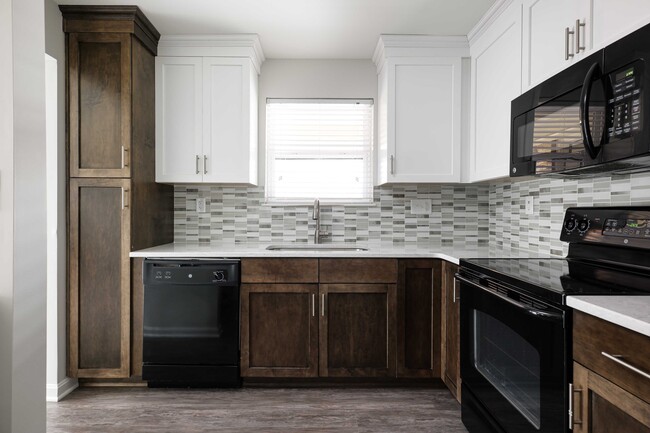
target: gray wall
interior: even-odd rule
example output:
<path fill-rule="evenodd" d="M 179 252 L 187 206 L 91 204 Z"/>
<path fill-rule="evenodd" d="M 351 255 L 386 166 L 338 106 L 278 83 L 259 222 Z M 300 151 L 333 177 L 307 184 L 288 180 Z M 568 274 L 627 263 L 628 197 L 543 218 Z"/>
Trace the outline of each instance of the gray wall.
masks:
<path fill-rule="evenodd" d="M 259 82 L 259 185 L 265 185 L 266 137 L 266 98 L 371 98 L 377 101 L 377 81 L 376 68 L 372 60 L 268 60 L 262 65 Z M 376 108 L 375 110 L 375 138 L 376 136 Z"/>
<path fill-rule="evenodd" d="M 44 42 L 44 8 L 42 0 L 1 0 L 0 5 L 0 56 L 3 60 L 0 69 L 0 273 L 0 393 L 0 432 L 45 432 L 45 323 L 46 307 L 45 272 L 37 272 L 46 268 L 45 197 Z"/>

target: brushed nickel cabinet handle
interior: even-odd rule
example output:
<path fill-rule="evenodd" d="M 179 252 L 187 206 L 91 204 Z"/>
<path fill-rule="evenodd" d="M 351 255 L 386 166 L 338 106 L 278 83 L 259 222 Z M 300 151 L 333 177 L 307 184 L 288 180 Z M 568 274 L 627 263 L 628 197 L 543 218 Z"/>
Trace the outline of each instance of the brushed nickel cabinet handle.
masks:
<path fill-rule="evenodd" d="M 311 297 L 312 305 L 312 317 L 316 316 L 315 315 L 315 294 L 312 294 L 312 299 Z"/>
<path fill-rule="evenodd" d="M 650 379 L 650 373 L 648 373 L 622 360 L 623 355 L 614 355 L 604 352 L 600 353 L 607 358 L 628 369 L 638 374 L 647 379 Z"/>
<path fill-rule="evenodd" d="M 569 382 L 569 406 L 568 410 L 569 420 L 569 429 L 573 429 L 573 425 L 579 425 L 583 424 L 582 417 L 582 388 L 575 388 L 573 384 Z M 580 419 L 576 419 L 575 416 L 576 415 L 575 410 L 576 406 L 574 402 L 574 394 L 580 394 L 580 403 L 577 407 L 579 408 L 580 414 Z"/>
<path fill-rule="evenodd" d="M 457 281 L 454 277 L 453 284 L 453 303 L 456 303 L 456 295 Z"/>
<path fill-rule="evenodd" d="M 204 169 L 204 174 L 207 174 L 208 173 L 207 164 L 207 155 L 204 155 L 204 159 L 203 163 Z"/>
<path fill-rule="evenodd" d="M 321 297 L 321 316 L 325 316 L 325 294 L 322 294 Z"/>
<path fill-rule="evenodd" d="M 128 162 L 128 158 L 126 157 L 126 153 L 129 151 L 123 145 L 121 148 L 121 165 L 122 169 L 126 167 L 128 167 L 129 163 Z"/>
<path fill-rule="evenodd" d="M 128 194 L 129 190 L 124 188 L 121 188 L 121 206 L 122 210 L 129 207 L 128 203 L 126 199 L 126 195 Z"/>
<path fill-rule="evenodd" d="M 586 48 L 586 46 L 581 45 L 580 29 L 582 28 L 585 29 L 585 23 L 581 23 L 580 19 L 576 19 L 575 34 L 575 39 L 576 43 L 575 46 L 576 54 L 580 53 L 580 51 L 584 51 Z"/>
<path fill-rule="evenodd" d="M 196 168 L 196 174 L 199 174 L 200 172 L 199 167 L 199 163 L 200 159 L 199 155 L 196 155 L 196 162 L 195 160 Z"/>
<path fill-rule="evenodd" d="M 574 35 L 576 33 L 573 31 L 571 31 L 569 27 L 566 27 L 565 32 L 565 60 L 568 60 L 574 56 L 574 54 L 569 52 L 570 47 L 569 38 L 570 35 Z"/>
<path fill-rule="evenodd" d="M 391 155 L 390 158 L 390 173 L 391 175 L 394 174 L 394 155 Z"/>

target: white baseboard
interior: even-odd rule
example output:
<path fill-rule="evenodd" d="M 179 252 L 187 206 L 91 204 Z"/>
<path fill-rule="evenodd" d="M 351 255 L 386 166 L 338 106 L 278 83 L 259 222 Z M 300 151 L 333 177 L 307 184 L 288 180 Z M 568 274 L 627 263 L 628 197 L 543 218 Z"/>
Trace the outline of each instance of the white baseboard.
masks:
<path fill-rule="evenodd" d="M 46 402 L 57 402 L 61 400 L 79 386 L 77 379 L 67 377 L 56 385 L 52 384 L 46 384 Z"/>

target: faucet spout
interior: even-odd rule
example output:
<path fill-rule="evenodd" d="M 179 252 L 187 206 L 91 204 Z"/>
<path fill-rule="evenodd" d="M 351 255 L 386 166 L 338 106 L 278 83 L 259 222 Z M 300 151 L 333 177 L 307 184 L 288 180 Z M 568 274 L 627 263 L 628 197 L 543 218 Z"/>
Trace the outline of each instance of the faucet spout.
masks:
<path fill-rule="evenodd" d="M 328 233 L 321 231 L 320 224 L 320 204 L 319 199 L 315 199 L 314 204 L 313 210 L 312 219 L 316 221 L 314 236 L 314 244 L 320 244 L 321 239 L 329 235 Z"/>

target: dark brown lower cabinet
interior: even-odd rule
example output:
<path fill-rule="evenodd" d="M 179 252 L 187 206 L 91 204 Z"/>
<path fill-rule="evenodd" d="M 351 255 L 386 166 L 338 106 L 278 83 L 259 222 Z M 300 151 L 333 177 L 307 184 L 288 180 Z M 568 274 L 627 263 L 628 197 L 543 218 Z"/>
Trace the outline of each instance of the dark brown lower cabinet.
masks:
<path fill-rule="evenodd" d="M 612 433 L 616 432 L 635 433 L 650 433 L 650 403 L 643 400 L 578 363 L 574 363 L 574 389 L 573 393 L 574 405 L 573 432 L 578 433 Z"/>
<path fill-rule="evenodd" d="M 395 334 L 396 286 L 392 284 L 320 284 L 320 309 L 320 377 L 395 377 Z"/>
<path fill-rule="evenodd" d="M 243 377 L 318 377 L 318 319 L 317 306 L 318 284 L 242 284 L 241 291 L 241 373 Z"/>
<path fill-rule="evenodd" d="M 68 374 L 72 377 L 116 378 L 129 376 L 130 364 L 130 235 L 131 216 L 128 199 L 131 181 L 127 179 L 86 179 L 70 179 L 69 303 L 69 365 Z"/>
<path fill-rule="evenodd" d="M 405 259 L 398 262 L 397 302 L 397 334 L 396 371 L 397 377 L 412 378 L 441 378 L 441 372 L 441 265 L 440 260 L 430 259 Z"/>
<path fill-rule="evenodd" d="M 444 318 L 443 323 L 443 330 L 444 339 L 443 344 L 442 371 L 443 369 L 442 379 L 459 402 L 461 398 L 460 355 L 460 294 L 459 290 L 460 286 L 456 281 L 454 276 L 458 270 L 458 266 L 445 261 L 442 265 L 443 269 L 442 285 L 443 311 Z"/>

